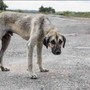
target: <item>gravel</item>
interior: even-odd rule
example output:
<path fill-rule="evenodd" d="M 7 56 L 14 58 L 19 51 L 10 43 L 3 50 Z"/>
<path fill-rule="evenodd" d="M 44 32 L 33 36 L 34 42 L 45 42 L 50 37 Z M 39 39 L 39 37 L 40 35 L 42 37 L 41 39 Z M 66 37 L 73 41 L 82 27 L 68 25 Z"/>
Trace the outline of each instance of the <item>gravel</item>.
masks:
<path fill-rule="evenodd" d="M 15 34 L 14 35 L 12 38 L 11 42 L 5 54 L 4 59 L 4 63 L 5 67 L 11 68 L 9 72 L 1 72 L 0 70 L 0 90 L 90 90 L 90 19 L 80 18 L 70 18 L 52 15 L 48 15 L 48 16 L 54 25 L 56 25 L 59 29 L 60 27 L 60 31 L 66 38 L 67 39 L 66 46 L 63 50 L 62 48 L 62 54 L 58 56 L 53 55 L 50 50 L 50 49 L 43 48 L 43 65 L 44 67 L 49 69 L 49 72 L 47 73 L 40 73 L 38 67 L 36 60 L 36 49 L 35 47 L 34 56 L 35 70 L 38 76 L 38 79 L 36 80 L 31 80 L 29 76 L 29 74 L 27 70 L 27 44 L 25 43 L 28 43 L 19 36 Z"/>

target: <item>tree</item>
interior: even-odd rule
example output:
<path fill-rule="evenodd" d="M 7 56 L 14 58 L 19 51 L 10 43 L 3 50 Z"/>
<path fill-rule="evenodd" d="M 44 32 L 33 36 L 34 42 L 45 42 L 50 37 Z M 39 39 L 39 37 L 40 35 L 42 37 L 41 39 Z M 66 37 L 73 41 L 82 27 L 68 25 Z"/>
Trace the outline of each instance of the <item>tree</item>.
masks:
<path fill-rule="evenodd" d="M 9 7 L 2 1 L 4 0 L 0 0 L 0 10 L 7 10 L 5 9 Z"/>
<path fill-rule="evenodd" d="M 48 13 L 55 13 L 55 9 L 54 9 L 51 7 L 45 7 L 41 6 L 39 9 L 39 12 Z"/>
<path fill-rule="evenodd" d="M 55 9 L 52 9 L 52 13 L 55 13 Z"/>
<path fill-rule="evenodd" d="M 44 7 L 42 5 L 39 9 L 39 12 L 44 12 Z"/>

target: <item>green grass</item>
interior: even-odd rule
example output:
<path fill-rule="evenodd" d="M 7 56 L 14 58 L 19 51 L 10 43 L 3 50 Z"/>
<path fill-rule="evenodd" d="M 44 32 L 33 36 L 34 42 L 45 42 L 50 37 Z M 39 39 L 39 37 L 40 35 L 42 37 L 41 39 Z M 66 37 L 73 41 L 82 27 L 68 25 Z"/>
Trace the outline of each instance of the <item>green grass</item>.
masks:
<path fill-rule="evenodd" d="M 0 9 L 0 14 L 2 12 Z"/>
<path fill-rule="evenodd" d="M 8 11 L 14 12 L 12 11 L 17 12 L 21 12 L 23 11 L 19 9 L 17 10 L 5 10 Z M 4 11 L 2 10 L 0 10 L 0 13 Z"/>
<path fill-rule="evenodd" d="M 60 15 L 70 17 L 81 17 L 90 18 L 90 12 L 72 12 L 66 11 L 64 12 L 57 12 L 56 15 Z"/>
<path fill-rule="evenodd" d="M 90 18 L 90 12 L 75 12 L 65 11 L 63 12 L 56 12 L 55 15 L 60 15 L 68 17 L 79 17 Z M 22 10 L 18 10 L 20 9 L 16 10 L 8 10 L 11 11 L 22 12 Z M 4 12 L 0 10 L 0 14 L 2 12 Z M 50 13 L 46 13 L 44 14 L 48 14 Z"/>

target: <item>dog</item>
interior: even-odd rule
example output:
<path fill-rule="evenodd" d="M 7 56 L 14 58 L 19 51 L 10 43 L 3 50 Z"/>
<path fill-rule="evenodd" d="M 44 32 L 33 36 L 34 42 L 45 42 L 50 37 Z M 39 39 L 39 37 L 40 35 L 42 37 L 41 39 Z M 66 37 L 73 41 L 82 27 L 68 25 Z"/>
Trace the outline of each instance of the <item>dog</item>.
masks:
<path fill-rule="evenodd" d="M 10 42 L 11 38 L 12 35 L 13 37 L 13 33 L 17 34 L 23 38 L 23 39 L 27 40 L 28 54 L 28 70 L 30 73 L 30 78 L 32 79 L 36 79 L 37 77 L 37 76 L 34 71 L 33 68 L 34 68 L 33 65 L 33 51 L 35 46 L 37 46 L 37 62 L 39 66 L 40 72 L 48 72 L 48 70 L 47 69 L 43 69 L 42 64 L 42 49 L 43 45 L 45 45 L 47 49 L 49 47 L 51 48 L 51 52 L 55 55 L 57 55 L 61 54 L 61 47 L 65 48 L 66 38 L 62 35 L 61 35 L 57 28 L 49 22 L 49 21 L 44 14 L 40 14 L 36 15 L 25 14 L 14 12 L 3 12 L 1 13 L 0 14 L 0 38 L 2 46 L 1 45 L 0 56 L 0 67 L 2 71 L 9 71 L 9 69 L 4 67 L 3 64 L 3 57 L 4 53 L 6 50 Z"/>

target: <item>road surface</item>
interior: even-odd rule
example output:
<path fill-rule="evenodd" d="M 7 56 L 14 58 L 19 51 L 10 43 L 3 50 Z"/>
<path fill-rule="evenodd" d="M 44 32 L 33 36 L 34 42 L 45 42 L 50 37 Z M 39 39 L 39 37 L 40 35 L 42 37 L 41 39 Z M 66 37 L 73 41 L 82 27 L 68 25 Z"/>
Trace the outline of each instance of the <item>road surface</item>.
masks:
<path fill-rule="evenodd" d="M 43 48 L 43 66 L 48 69 L 49 69 L 49 72 L 47 73 L 40 73 L 38 67 L 36 60 L 36 48 L 35 51 L 34 56 L 35 70 L 38 76 L 38 79 L 36 80 L 31 80 L 29 76 L 29 74 L 27 70 L 27 46 L 26 44 L 27 42 L 17 35 L 15 35 L 13 36 L 10 44 L 7 51 L 6 52 L 4 58 L 4 65 L 9 68 L 10 68 L 10 71 L 8 72 L 1 72 L 0 70 L 0 90 L 90 90 L 90 19 L 80 18 L 71 18 L 63 17 L 59 16 L 49 15 L 49 17 L 53 24 L 57 26 L 60 30 L 60 31 L 66 38 L 67 39 L 66 46 L 63 50 L 62 48 L 62 54 L 58 56 L 53 55 L 50 50 L 50 49 Z"/>

